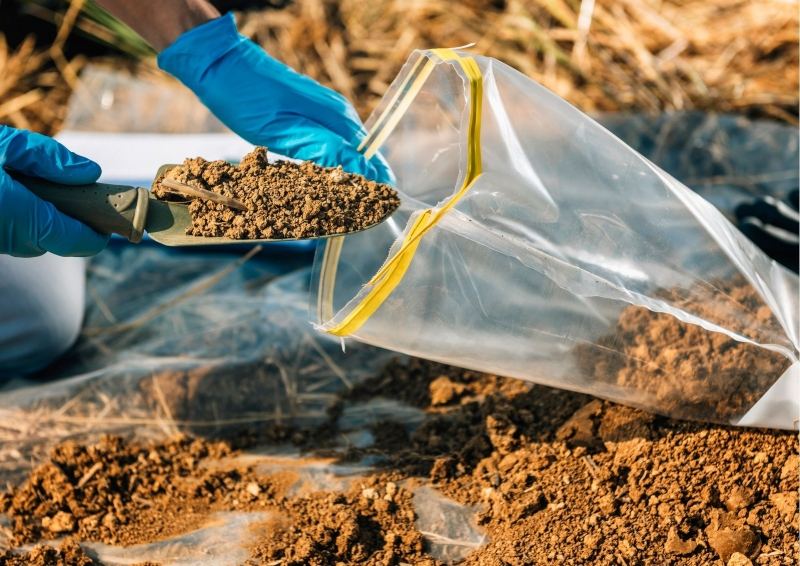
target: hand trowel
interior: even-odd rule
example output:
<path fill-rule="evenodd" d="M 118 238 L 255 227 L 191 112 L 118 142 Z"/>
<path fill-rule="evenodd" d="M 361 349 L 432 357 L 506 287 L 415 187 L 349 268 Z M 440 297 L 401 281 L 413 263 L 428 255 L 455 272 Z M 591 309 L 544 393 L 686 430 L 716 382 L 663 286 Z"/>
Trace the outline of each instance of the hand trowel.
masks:
<path fill-rule="evenodd" d="M 145 231 L 152 240 L 167 246 L 198 246 L 203 245 L 252 244 L 293 241 L 289 238 L 273 239 L 235 239 L 224 237 L 204 237 L 187 235 L 186 230 L 192 225 L 187 203 L 163 201 L 155 198 L 150 190 L 140 187 L 102 183 L 94 183 L 86 185 L 63 185 L 36 178 L 13 174 L 14 178 L 39 197 L 54 204 L 58 210 L 84 223 L 102 234 L 119 234 L 134 243 L 141 242 Z M 160 166 L 154 179 L 159 179 L 175 165 Z M 342 234 L 329 234 L 304 239 L 320 239 Z"/>

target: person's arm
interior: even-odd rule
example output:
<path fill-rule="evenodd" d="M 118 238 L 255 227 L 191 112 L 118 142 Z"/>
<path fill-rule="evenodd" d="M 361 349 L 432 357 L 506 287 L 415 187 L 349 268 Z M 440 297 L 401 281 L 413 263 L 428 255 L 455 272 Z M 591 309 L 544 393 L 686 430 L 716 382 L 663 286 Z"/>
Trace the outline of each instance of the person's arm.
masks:
<path fill-rule="evenodd" d="M 216 8 L 205 0 L 96 0 L 98 4 L 137 32 L 159 52 L 175 41 L 183 33 L 202 24 L 220 16 Z"/>
<path fill-rule="evenodd" d="M 346 170 L 381 182 L 392 182 L 392 172 L 379 154 L 367 159 L 357 149 L 367 133 L 352 105 L 340 94 L 293 70 L 271 56 L 252 41 L 238 33 L 232 13 L 221 17 L 206 0 L 175 0 L 167 2 L 152 0 L 97 0 L 100 4 L 140 33 L 159 50 L 158 66 L 179 79 L 229 128 L 254 145 L 265 146 L 278 154 L 327 166 L 341 166 Z"/>

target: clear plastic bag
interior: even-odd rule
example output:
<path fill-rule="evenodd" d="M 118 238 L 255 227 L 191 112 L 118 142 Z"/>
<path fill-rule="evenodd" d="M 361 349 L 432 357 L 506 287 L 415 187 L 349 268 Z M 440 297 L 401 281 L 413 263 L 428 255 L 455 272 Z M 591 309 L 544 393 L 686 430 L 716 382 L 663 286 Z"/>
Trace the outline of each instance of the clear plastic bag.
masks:
<path fill-rule="evenodd" d="M 362 147 L 368 156 L 380 150 L 396 173 L 402 208 L 384 224 L 366 232 L 328 240 L 318 250 L 316 266 L 316 319 L 321 330 L 419 357 L 588 393 L 675 417 L 790 429 L 798 413 L 798 278 L 757 250 L 717 209 L 562 99 L 497 60 L 445 49 L 414 53 L 367 125 L 370 132 Z"/>

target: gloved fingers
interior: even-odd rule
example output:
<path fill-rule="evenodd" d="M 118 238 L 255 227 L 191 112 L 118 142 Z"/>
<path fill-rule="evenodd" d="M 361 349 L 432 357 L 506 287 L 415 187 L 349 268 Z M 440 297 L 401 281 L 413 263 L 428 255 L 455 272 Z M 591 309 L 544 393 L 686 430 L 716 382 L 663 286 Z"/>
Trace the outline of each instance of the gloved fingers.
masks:
<path fill-rule="evenodd" d="M 99 165 L 93 161 L 70 151 L 57 141 L 47 136 L 25 130 L 20 130 L 5 126 L 0 126 L 0 166 L 6 166 L 21 173 L 60 183 L 77 185 L 91 183 L 97 180 L 101 172 Z"/>
<path fill-rule="evenodd" d="M 191 30 L 185 33 L 158 55 L 159 67 L 177 77 L 192 90 L 227 126 L 252 143 L 262 145 L 270 145 L 252 134 L 261 124 L 270 121 L 283 111 L 306 116 L 355 145 L 366 135 L 363 125 L 351 104 L 340 94 L 295 71 L 266 53 L 261 47 L 238 33 L 233 16 L 228 14 Z"/>
<path fill-rule="evenodd" d="M 204 81 L 208 85 L 225 84 L 227 88 L 220 90 L 203 89 L 200 93 L 201 98 L 224 122 L 238 132 L 237 126 L 249 128 L 289 113 L 306 117 L 335 133 L 352 144 L 356 144 L 367 134 L 354 108 L 339 94 L 298 73 L 268 55 L 259 47 L 249 40 L 238 49 L 226 53 L 224 61 L 210 69 Z M 248 69 L 248 74 L 222 73 L 225 69 Z M 237 104 L 231 105 L 231 93 L 236 93 Z M 262 142 L 248 140 L 258 144 Z"/>
<path fill-rule="evenodd" d="M 297 98 L 301 98 L 302 104 L 299 108 L 316 122 L 340 136 L 352 144 L 357 145 L 367 134 L 362 122 L 355 109 L 349 101 L 339 93 L 318 83 L 309 77 L 299 74 L 287 67 L 287 73 L 281 76 L 277 87 L 284 96 Z M 288 103 L 285 107 L 292 108 Z"/>
<path fill-rule="evenodd" d="M 107 244 L 108 236 L 99 234 L 84 224 L 58 211 L 52 203 L 42 200 L 6 174 L 0 183 L 0 209 L 2 233 L 0 233 L 0 253 L 27 257 L 38 256 L 48 251 L 61 256 L 89 256 L 99 253 Z"/>
<path fill-rule="evenodd" d="M 254 42 L 247 40 L 243 45 L 248 54 L 242 55 L 260 76 L 275 83 L 269 94 L 275 109 L 279 112 L 288 109 L 300 109 L 306 115 L 353 144 L 357 143 L 367 135 L 358 114 L 348 99 L 338 92 L 319 83 L 310 77 L 299 73 L 290 67 L 272 57 Z"/>
<path fill-rule="evenodd" d="M 370 179 L 385 183 L 394 183 L 394 178 L 388 166 L 381 157 L 376 156 L 368 161 L 354 146 L 335 133 L 308 119 L 298 116 L 287 115 L 265 125 L 258 137 L 269 140 L 266 145 L 274 152 L 297 159 L 312 161 L 322 166 L 333 167 L 340 165 L 348 172 L 361 174 Z"/>

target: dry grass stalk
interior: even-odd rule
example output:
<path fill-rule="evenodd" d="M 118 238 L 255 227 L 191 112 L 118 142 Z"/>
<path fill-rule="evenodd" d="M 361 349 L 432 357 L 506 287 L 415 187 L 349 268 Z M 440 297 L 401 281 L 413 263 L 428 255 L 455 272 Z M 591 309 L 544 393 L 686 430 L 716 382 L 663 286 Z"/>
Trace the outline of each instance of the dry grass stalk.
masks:
<path fill-rule="evenodd" d="M 216 203 L 220 203 L 229 207 L 241 210 L 247 210 L 246 205 L 238 199 L 220 194 L 212 191 L 187 185 L 166 177 L 161 182 L 161 186 L 173 192 L 186 197 L 205 199 Z"/>
<path fill-rule="evenodd" d="M 78 75 L 86 61 L 82 55 L 68 59 L 64 52 L 65 43 L 73 30 L 85 0 L 70 0 L 66 13 L 60 23 L 56 38 L 48 50 L 36 49 L 34 37 L 29 36 L 11 53 L 4 35 L 0 34 L 0 123 L 6 123 L 19 128 L 31 129 L 49 134 L 55 133 L 63 121 L 69 96 L 78 83 Z"/>
<path fill-rule="evenodd" d="M 59 125 L 63 119 L 67 101 L 69 96 L 69 89 L 58 71 L 49 65 L 50 59 L 47 52 L 36 48 L 33 36 L 29 37 L 13 50 L 9 48 L 4 36 L 0 35 L 0 122 L 20 128 L 25 128 L 52 133 L 55 126 Z"/>

